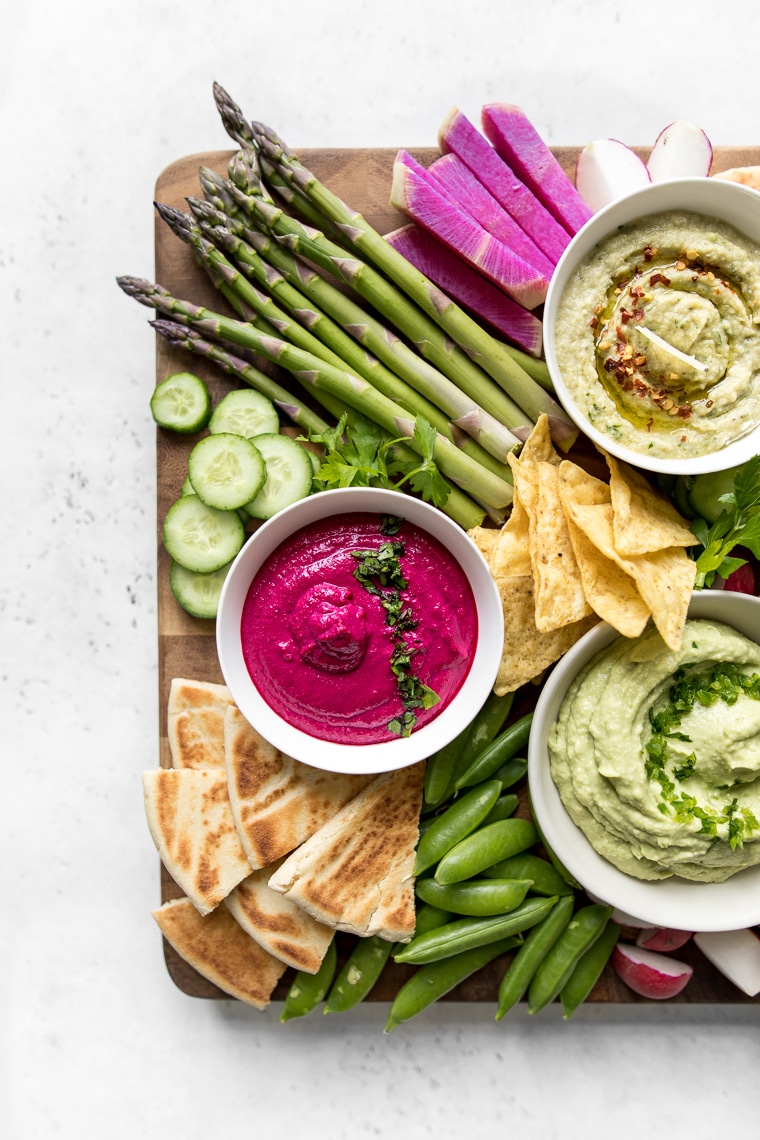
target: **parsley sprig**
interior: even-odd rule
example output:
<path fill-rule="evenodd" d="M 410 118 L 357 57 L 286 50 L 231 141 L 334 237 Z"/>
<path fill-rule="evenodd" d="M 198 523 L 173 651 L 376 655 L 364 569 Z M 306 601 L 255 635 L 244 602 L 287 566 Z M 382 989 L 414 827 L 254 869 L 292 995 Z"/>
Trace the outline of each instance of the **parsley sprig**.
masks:
<path fill-rule="evenodd" d="M 704 548 L 697 558 L 696 589 L 712 586 L 716 576 L 726 578 L 734 571 L 746 563 L 745 559 L 729 556 L 736 545 L 747 547 L 756 557 L 760 558 L 760 454 L 746 462 L 735 474 L 733 490 L 721 496 L 718 501 L 727 504 L 710 528 L 702 518 L 695 519 L 692 524 L 692 530 Z"/>
<path fill-rule="evenodd" d="M 392 451 L 397 444 L 408 442 L 406 438 L 389 439 L 378 426 L 357 411 L 343 415 L 336 426 L 321 433 L 310 433 L 310 442 L 324 445 L 324 458 L 314 477 L 319 488 L 358 486 L 375 486 L 400 490 L 407 482 L 411 489 L 439 508 L 444 507 L 451 489 L 438 469 L 434 459 L 434 449 L 437 432 L 422 416 L 416 417 L 413 438 L 421 454 L 413 460 L 400 459 Z"/>
<path fill-rule="evenodd" d="M 389 731 L 401 736 L 409 736 L 417 721 L 415 710 L 429 708 L 439 702 L 439 696 L 412 672 L 413 649 L 407 642 L 405 634 L 414 630 L 419 623 L 400 593 L 409 586 L 399 560 L 405 551 L 405 544 L 393 536 L 398 534 L 402 520 L 389 516 L 381 523 L 381 533 L 392 538 L 376 549 L 355 550 L 351 552 L 358 563 L 354 575 L 365 590 L 378 599 L 385 612 L 386 624 L 393 630 L 390 668 L 395 677 L 403 710 L 387 724 Z"/>

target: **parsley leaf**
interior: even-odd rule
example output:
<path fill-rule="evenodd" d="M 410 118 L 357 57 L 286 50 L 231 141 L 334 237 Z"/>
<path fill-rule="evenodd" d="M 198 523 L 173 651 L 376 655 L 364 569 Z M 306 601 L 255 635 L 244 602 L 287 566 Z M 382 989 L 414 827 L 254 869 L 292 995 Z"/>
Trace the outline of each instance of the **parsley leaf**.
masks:
<path fill-rule="evenodd" d="M 760 454 L 747 461 L 735 474 L 733 491 L 721 496 L 719 501 L 727 504 L 710 528 L 702 518 L 694 519 L 691 529 L 704 548 L 697 558 L 696 589 L 712 586 L 716 576 L 725 577 L 744 564 L 745 560 L 729 556 L 735 545 L 746 546 L 756 557 L 760 557 Z"/>

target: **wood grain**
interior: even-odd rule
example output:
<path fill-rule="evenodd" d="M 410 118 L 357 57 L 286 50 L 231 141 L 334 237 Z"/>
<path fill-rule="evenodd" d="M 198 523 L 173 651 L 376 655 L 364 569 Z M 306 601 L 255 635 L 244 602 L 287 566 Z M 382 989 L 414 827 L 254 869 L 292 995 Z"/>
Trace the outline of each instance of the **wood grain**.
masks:
<path fill-rule="evenodd" d="M 167 509 L 178 496 L 186 474 L 186 458 L 197 437 L 183 437 L 157 429 L 157 505 L 159 728 L 161 764 L 171 766 L 166 729 L 166 711 L 170 681 L 174 676 L 222 682 L 216 651 L 214 623 L 192 618 L 179 607 L 171 595 L 168 581 L 169 559 L 161 541 L 161 525 Z M 332 190 L 361 211 L 369 222 L 382 233 L 405 223 L 388 201 L 395 149 L 364 149 L 322 150 L 302 148 L 299 156 Z M 228 310 L 183 243 L 156 217 L 155 244 L 155 280 L 171 290 L 175 295 L 223 312 Z M 185 156 L 164 169 L 156 182 L 155 200 L 183 209 L 186 196 L 201 196 L 197 167 L 204 164 L 224 174 L 231 150 Z M 760 1002 L 744 995 L 707 962 L 694 945 L 688 944 L 676 956 L 694 966 L 694 977 L 683 993 L 671 1001 L 686 1004 L 714 1003 L 745 1004 Z M 236 385 L 212 365 L 157 338 L 156 383 L 177 371 L 189 370 L 204 377 L 215 401 Z M 495 1007 L 499 983 L 508 961 L 507 957 L 497 960 L 454 989 L 442 1000 L 492 1003 Z M 190 967 L 164 942 L 165 961 L 172 980 L 186 994 L 202 998 L 230 1000 L 228 996 Z M 609 966 L 588 999 L 593 1002 L 638 1003 L 645 1001 L 622 984 Z M 414 968 L 390 963 L 367 1001 L 390 1001 Z M 760 163 L 760 149 L 749 147 L 717 148 L 713 171 Z M 574 171 L 578 148 L 561 147 L 554 152 L 569 175 Z M 180 896 L 181 891 L 161 866 L 161 901 Z M 350 936 L 338 934 L 339 962 L 344 960 L 355 941 Z M 410 151 L 425 166 L 438 155 L 437 149 L 414 149 Z M 275 1000 L 283 999 L 293 977 L 289 969 L 274 992 Z M 277 375 L 275 367 L 262 363 L 263 369 Z"/>

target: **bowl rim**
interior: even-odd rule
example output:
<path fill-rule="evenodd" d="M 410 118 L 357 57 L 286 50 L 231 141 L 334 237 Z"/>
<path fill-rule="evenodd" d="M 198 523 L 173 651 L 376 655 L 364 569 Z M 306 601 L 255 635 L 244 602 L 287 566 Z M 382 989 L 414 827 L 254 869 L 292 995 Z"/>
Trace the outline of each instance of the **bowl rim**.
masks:
<path fill-rule="evenodd" d="M 674 877 L 661 880 L 639 880 L 621 871 L 596 852 L 584 834 L 568 816 L 549 771 L 548 736 L 569 685 L 585 663 L 622 635 L 602 621 L 582 637 L 554 667 L 537 701 L 528 751 L 528 773 L 532 808 L 538 826 L 554 854 L 589 894 L 649 925 L 705 932 L 741 929 L 760 924 L 760 863 L 736 873 L 723 883 L 700 883 Z M 726 591 L 704 590 L 694 593 L 689 610 L 689 617 L 708 617 L 734 627 L 755 641 L 760 627 L 760 597 Z M 732 617 L 720 613 L 721 608 L 732 610 Z M 735 611 L 743 611 L 738 619 Z"/>
<path fill-rule="evenodd" d="M 260 735 L 281 752 L 312 767 L 343 774 L 377 774 L 409 766 L 434 754 L 457 736 L 468 725 L 493 688 L 501 659 L 503 644 L 503 623 L 500 595 L 483 555 L 462 528 L 436 507 L 402 492 L 380 488 L 348 487 L 318 492 L 294 503 L 263 523 L 249 538 L 230 567 L 221 592 L 216 627 L 217 651 L 222 675 L 236 705 Z M 406 737 L 374 744 L 343 744 L 318 739 L 288 724 L 261 698 L 250 677 L 243 657 L 240 630 L 242 608 L 249 585 L 262 563 L 291 533 L 318 520 L 344 514 L 348 511 L 401 515 L 439 540 L 453 554 L 466 574 L 474 596 L 478 615 L 478 635 L 473 662 L 458 692 L 435 718 Z"/>
<path fill-rule="evenodd" d="M 756 190 L 730 180 L 698 176 L 655 181 L 620 197 L 598 211 L 578 230 L 565 249 L 552 274 L 543 310 L 543 344 L 545 359 L 557 397 L 576 425 L 597 446 L 624 461 L 653 473 L 675 475 L 693 475 L 724 470 L 742 463 L 760 450 L 760 424 L 744 435 L 724 446 L 704 455 L 680 459 L 659 459 L 623 446 L 594 427 L 568 390 L 555 351 L 556 315 L 560 300 L 572 274 L 598 243 L 618 226 L 652 213 L 676 209 L 721 218 L 720 209 L 674 201 L 660 206 L 648 204 L 652 197 L 668 199 L 687 191 L 755 203 L 760 218 L 760 199 Z M 724 218 L 725 222 L 760 247 L 760 220 L 756 236 L 748 235 L 741 225 Z"/>

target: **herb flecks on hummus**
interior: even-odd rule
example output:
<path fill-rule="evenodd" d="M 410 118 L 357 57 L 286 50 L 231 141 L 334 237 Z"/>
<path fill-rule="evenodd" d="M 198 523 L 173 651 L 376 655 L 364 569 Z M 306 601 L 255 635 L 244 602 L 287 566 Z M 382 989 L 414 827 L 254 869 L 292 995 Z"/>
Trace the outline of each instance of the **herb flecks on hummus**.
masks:
<path fill-rule="evenodd" d="M 745 434 L 760 421 L 760 250 L 741 234 L 717 220 L 686 213 L 665 213 L 630 223 L 598 245 L 572 278 L 559 305 L 556 333 L 558 361 L 570 393 L 595 427 L 633 450 L 660 457 L 684 457 L 705 454 Z"/>
<path fill-rule="evenodd" d="M 643 880 L 676 876 L 697 881 L 722 881 L 760 859 L 760 647 L 725 624 L 693 619 L 686 623 L 681 651 L 669 651 L 652 627 L 636 640 L 619 639 L 595 657 L 580 673 L 566 695 L 549 742 L 552 775 L 566 809 L 595 849 L 621 870 Z"/>
<path fill-rule="evenodd" d="M 431 708 L 440 701 L 438 695 L 421 681 L 412 671 L 414 648 L 407 640 L 406 633 L 416 629 L 419 622 L 405 603 L 400 592 L 407 589 L 408 583 L 404 577 L 399 559 L 405 552 L 405 542 L 397 540 L 384 543 L 377 549 L 352 551 L 353 556 L 360 562 L 353 574 L 367 592 L 378 598 L 386 616 L 386 624 L 393 630 L 393 646 L 389 661 L 391 671 L 395 677 L 403 710 L 388 722 L 388 730 L 398 735 L 409 736 L 417 721 L 414 710 Z M 386 516 L 381 525 L 381 534 L 394 535 L 398 533 L 401 520 Z"/>
<path fill-rule="evenodd" d="M 289 724 L 319 739 L 346 744 L 379 744 L 422 727 L 447 707 L 470 671 L 477 640 L 477 609 L 466 574 L 441 543 L 406 519 L 385 523 L 382 515 L 356 512 L 313 523 L 286 539 L 267 559 L 253 579 L 242 610 L 241 641 L 248 672 L 264 701 Z"/>

